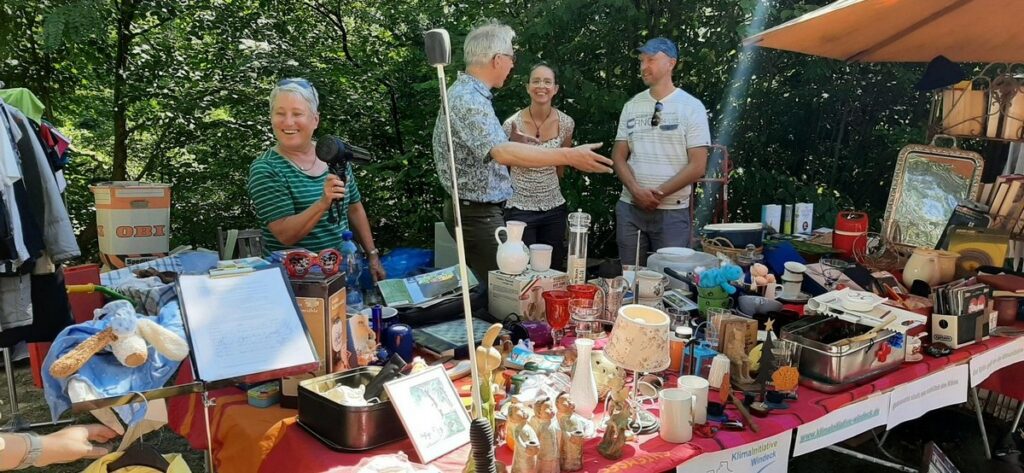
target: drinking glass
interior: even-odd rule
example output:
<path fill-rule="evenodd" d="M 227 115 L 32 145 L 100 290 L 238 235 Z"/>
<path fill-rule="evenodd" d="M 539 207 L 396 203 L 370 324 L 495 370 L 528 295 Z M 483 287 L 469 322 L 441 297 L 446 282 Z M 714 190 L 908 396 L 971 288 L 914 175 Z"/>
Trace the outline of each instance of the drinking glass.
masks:
<path fill-rule="evenodd" d="M 542 296 L 545 302 L 545 308 L 546 320 L 552 329 L 553 343 L 554 347 L 560 346 L 561 340 L 564 335 L 564 331 L 570 320 L 569 304 L 570 298 L 569 292 L 564 290 L 552 290 L 543 292 Z"/>

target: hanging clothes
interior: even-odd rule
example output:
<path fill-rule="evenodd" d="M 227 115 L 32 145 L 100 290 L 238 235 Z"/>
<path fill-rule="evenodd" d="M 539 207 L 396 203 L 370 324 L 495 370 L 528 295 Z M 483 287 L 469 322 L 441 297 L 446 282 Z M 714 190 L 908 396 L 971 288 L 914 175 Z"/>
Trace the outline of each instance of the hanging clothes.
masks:
<path fill-rule="evenodd" d="M 15 143 L 21 138 L 21 133 L 10 124 L 10 118 L 5 103 L 0 99 L 0 200 L 3 204 L 7 224 L 4 241 L 9 240 L 14 249 L 13 254 L 6 258 L 8 272 L 19 266 L 30 258 L 29 252 L 25 245 L 19 208 L 16 199 L 14 185 L 20 182 L 22 175 L 20 160 Z M 0 272 L 5 272 L 4 268 L 0 268 Z"/>
<path fill-rule="evenodd" d="M 42 121 L 42 115 L 45 108 L 44 104 L 28 89 L 24 88 L 13 88 L 9 89 L 0 89 L 0 99 L 21 111 L 25 115 L 38 123 Z"/>
<path fill-rule="evenodd" d="M 29 198 L 33 214 L 38 216 L 47 252 L 56 264 L 81 255 L 66 208 L 63 203 L 57 181 L 51 169 L 45 153 L 27 117 L 18 110 L 8 106 L 7 108 L 12 124 L 20 130 L 23 136 L 17 143 L 22 162 L 22 170 L 27 188 L 30 194 Z"/>

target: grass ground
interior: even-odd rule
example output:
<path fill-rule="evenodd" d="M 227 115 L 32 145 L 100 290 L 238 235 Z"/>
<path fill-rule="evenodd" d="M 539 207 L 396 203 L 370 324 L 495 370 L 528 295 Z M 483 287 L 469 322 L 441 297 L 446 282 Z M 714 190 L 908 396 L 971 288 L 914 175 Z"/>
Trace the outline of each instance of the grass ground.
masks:
<path fill-rule="evenodd" d="M 932 412 L 919 419 L 900 425 L 893 430 L 883 447 L 900 462 L 916 468 L 920 462 L 924 445 L 929 441 L 935 441 L 963 473 L 986 472 L 1024 473 L 1018 463 L 1011 464 L 986 460 L 977 424 L 973 413 L 961 407 L 951 407 Z M 827 450 L 821 450 L 791 460 L 789 471 L 797 473 L 890 473 L 894 470 Z M 31 422 L 49 421 L 49 411 L 43 399 L 42 391 L 33 386 L 27 360 L 14 363 L 20 411 Z M 197 473 L 205 471 L 203 452 L 191 450 L 185 440 L 165 427 L 145 437 L 146 442 L 153 444 L 161 453 L 178 452 L 183 454 L 191 470 Z M 862 453 L 878 457 L 884 456 L 869 434 L 850 440 L 845 446 Z M 4 404 L 0 409 L 3 414 L 3 424 L 9 420 L 10 414 L 6 375 L 0 368 L 0 399 Z M 990 417 L 986 419 L 991 441 L 995 442 L 1005 434 L 1009 426 L 1004 422 Z M 80 472 L 90 461 L 79 462 L 45 468 L 47 472 L 58 473 Z M 92 416 L 85 412 L 71 417 L 78 423 L 93 422 Z M 58 429 L 51 427 L 36 429 L 38 433 L 45 434 Z"/>

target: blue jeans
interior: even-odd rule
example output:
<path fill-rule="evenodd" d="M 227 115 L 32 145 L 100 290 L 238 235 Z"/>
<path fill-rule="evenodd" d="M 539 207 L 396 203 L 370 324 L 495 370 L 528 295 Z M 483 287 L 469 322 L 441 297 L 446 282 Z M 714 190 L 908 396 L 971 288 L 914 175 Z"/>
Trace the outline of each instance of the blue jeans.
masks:
<path fill-rule="evenodd" d="M 647 253 L 666 247 L 688 247 L 690 243 L 691 223 L 689 208 L 666 210 L 657 209 L 649 212 L 641 209 L 629 203 L 619 200 L 616 205 L 616 237 L 620 260 L 623 265 L 646 264 Z M 641 231 L 640 246 L 640 263 L 636 262 L 637 250 L 637 231 Z"/>

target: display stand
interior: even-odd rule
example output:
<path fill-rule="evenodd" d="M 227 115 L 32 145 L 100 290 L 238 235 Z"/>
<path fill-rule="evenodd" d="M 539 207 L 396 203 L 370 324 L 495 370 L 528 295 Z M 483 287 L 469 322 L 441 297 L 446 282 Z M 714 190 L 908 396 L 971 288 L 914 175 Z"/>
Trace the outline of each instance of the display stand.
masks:
<path fill-rule="evenodd" d="M 13 362 L 10 352 L 10 348 L 2 348 L 9 398 L 11 406 L 11 411 L 10 420 L 0 428 L 0 432 L 20 432 L 33 429 L 40 427 L 48 427 L 73 423 L 71 419 L 60 420 L 53 422 L 44 422 L 32 423 L 28 422 L 20 412 L 17 393 L 14 379 Z"/>
<path fill-rule="evenodd" d="M 320 368 L 313 342 L 295 299 L 285 271 L 280 265 L 224 278 L 211 279 L 207 276 L 181 276 L 176 286 L 186 338 L 189 344 L 191 368 L 196 381 L 181 385 L 167 386 L 142 392 L 146 399 L 153 400 L 198 393 L 202 401 L 208 448 L 206 458 L 208 472 L 214 472 L 212 434 L 209 409 L 216 405 L 209 395 L 212 390 L 244 383 L 251 384 L 314 371 Z M 127 393 L 123 395 L 72 403 L 72 413 L 131 404 L 137 397 L 138 393 Z M 225 368 L 222 363 L 249 352 L 261 352 L 265 355 Z M 233 335 L 226 344 L 211 345 L 210 336 L 230 331 Z M 273 344 L 267 344 L 267 338 L 258 335 L 269 330 L 284 337 Z M 273 312 L 274 323 L 269 325 L 260 312 L 266 315 Z M 258 292 L 260 297 L 252 297 L 244 292 Z M 225 303 L 233 309 L 223 312 Z"/>

